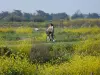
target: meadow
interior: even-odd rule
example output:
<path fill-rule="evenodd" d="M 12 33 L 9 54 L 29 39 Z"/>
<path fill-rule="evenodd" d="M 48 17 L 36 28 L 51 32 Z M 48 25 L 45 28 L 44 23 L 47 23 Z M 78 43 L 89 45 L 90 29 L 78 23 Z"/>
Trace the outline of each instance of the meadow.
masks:
<path fill-rule="evenodd" d="M 100 23 L 99 19 L 97 20 L 89 19 L 91 20 L 80 20 L 76 21 L 76 20 L 70 22 L 65 21 L 63 22 L 64 26 L 64 27 L 57 26 L 59 22 L 54 21 L 55 29 L 55 42 L 46 41 L 46 38 L 45 27 L 49 22 L 35 24 L 40 25 L 38 26 L 34 25 L 33 27 L 32 23 L 13 23 L 14 25 L 17 24 L 16 26 L 13 26 L 12 23 L 5 23 L 5 22 L 0 24 L 1 28 L 0 26 L 0 75 L 100 75 L 100 30 L 99 23 Z M 39 29 L 39 31 L 35 31 L 34 27 L 38 27 Z M 26 25 L 24 26 L 23 24 L 24 24 Z M 29 26 L 30 24 L 31 24 L 31 26 Z M 84 24 L 82 23 L 85 22 Z"/>

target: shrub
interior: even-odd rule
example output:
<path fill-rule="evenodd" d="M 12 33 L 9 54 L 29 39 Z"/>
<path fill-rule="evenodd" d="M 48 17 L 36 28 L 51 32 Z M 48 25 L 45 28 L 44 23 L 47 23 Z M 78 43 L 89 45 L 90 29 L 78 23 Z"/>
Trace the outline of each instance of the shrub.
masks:
<path fill-rule="evenodd" d="M 87 56 L 83 57 L 78 55 L 75 55 L 74 58 L 71 59 L 70 62 L 66 62 L 58 65 L 56 64 L 57 65 L 52 65 L 48 63 L 44 65 L 43 64 L 40 68 L 39 66 L 39 70 L 38 75 L 99 75 L 100 73 L 99 69 L 100 71 L 100 57 L 91 56 Z"/>
<path fill-rule="evenodd" d="M 88 55 L 99 55 L 100 53 L 100 45 L 99 47 L 100 43 L 100 40 L 96 40 L 90 39 L 92 40 L 87 40 L 83 42 L 81 42 L 75 45 L 77 46 L 73 47 L 75 48 L 75 52 L 78 53 L 82 54 L 85 55 L 83 54 Z M 80 44 L 81 44 L 81 45 L 80 46 Z"/>
<path fill-rule="evenodd" d="M 40 44 L 35 44 L 37 45 L 33 45 L 30 53 L 30 57 L 31 61 L 36 62 L 45 62 L 50 60 L 51 58 L 49 51 L 50 49 L 50 45 Z"/>
<path fill-rule="evenodd" d="M 9 58 L 5 57 L 0 57 L 0 74 L 3 75 L 31 75 L 35 74 L 36 69 L 35 65 L 33 65 L 30 63 L 29 62 L 27 58 L 22 59 L 21 60 L 19 56 L 16 56 L 16 59 L 12 57 Z"/>
<path fill-rule="evenodd" d="M 30 59 L 34 62 L 46 62 L 51 61 L 53 63 L 57 63 L 58 62 L 58 63 L 62 62 L 67 60 L 68 61 L 71 57 L 73 53 L 73 45 L 72 44 L 68 45 L 70 44 L 66 44 L 64 45 L 63 43 L 60 43 L 56 44 L 39 44 L 33 45 L 30 53 Z M 59 60 L 59 62 L 58 61 Z"/>

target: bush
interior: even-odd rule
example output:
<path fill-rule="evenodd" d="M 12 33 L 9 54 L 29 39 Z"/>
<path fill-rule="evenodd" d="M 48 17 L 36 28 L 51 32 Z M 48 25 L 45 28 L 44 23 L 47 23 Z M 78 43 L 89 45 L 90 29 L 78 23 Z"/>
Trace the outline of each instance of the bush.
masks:
<path fill-rule="evenodd" d="M 96 55 L 94 56 L 99 55 L 100 55 L 100 45 L 99 47 L 100 43 L 100 40 L 96 40 L 90 39 L 92 40 L 87 40 L 83 42 L 81 42 L 75 45 L 77 46 L 73 47 L 75 48 L 75 52 L 80 54 L 87 55 Z M 80 44 L 81 44 L 81 45 L 80 46 Z"/>
<path fill-rule="evenodd" d="M 40 44 L 35 44 L 37 45 L 33 45 L 33 46 L 30 53 L 30 59 L 34 62 L 45 62 L 50 60 L 51 58 L 49 51 L 51 46 L 50 45 Z"/>
<path fill-rule="evenodd" d="M 18 56 L 15 57 L 9 57 L 11 58 L 4 57 L 0 57 L 0 75 L 31 75 L 35 74 L 36 68 L 36 66 L 31 64 L 31 62 L 30 64 L 27 58 L 22 59 Z"/>
<path fill-rule="evenodd" d="M 48 63 L 44 65 L 43 64 L 40 68 L 39 66 L 39 70 L 38 75 L 100 75 L 100 70 L 99 72 L 100 68 L 100 57 L 91 56 L 87 56 L 83 57 L 78 55 L 75 55 L 74 58 L 71 59 L 70 62 L 66 62 L 58 65 L 56 64 L 57 65 L 52 65 Z"/>
<path fill-rule="evenodd" d="M 60 43 L 56 44 L 39 44 L 33 45 L 33 46 L 30 53 L 30 59 L 34 62 L 45 62 L 50 61 L 54 63 L 55 63 L 57 59 L 57 62 L 59 59 L 59 62 L 62 62 L 70 59 L 73 53 L 73 46 L 71 43 L 70 45 L 68 44 L 64 45 L 63 43 Z"/>

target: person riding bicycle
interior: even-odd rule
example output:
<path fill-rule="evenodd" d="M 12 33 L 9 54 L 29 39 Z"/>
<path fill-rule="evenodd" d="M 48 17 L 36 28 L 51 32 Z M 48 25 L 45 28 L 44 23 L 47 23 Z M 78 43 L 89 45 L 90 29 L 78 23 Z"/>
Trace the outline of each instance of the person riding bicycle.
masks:
<path fill-rule="evenodd" d="M 46 31 L 47 37 L 48 37 L 50 41 L 54 41 L 54 26 L 51 22 L 51 25 L 50 23 Z"/>

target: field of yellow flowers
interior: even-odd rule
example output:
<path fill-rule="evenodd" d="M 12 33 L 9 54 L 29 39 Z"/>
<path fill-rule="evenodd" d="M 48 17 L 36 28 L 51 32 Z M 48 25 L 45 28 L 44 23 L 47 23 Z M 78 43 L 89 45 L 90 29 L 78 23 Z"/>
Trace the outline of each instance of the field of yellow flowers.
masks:
<path fill-rule="evenodd" d="M 43 28 L 38 31 L 35 31 L 34 28 L 25 26 L 27 27 L 1 27 L 0 30 L 0 75 L 100 75 L 100 28 L 96 26 L 87 28 L 88 27 L 76 28 L 55 28 L 55 38 L 56 42 L 52 43 L 53 42 L 47 42 L 46 39 L 45 29 Z M 7 56 L 8 51 L 12 52 Z"/>

